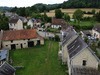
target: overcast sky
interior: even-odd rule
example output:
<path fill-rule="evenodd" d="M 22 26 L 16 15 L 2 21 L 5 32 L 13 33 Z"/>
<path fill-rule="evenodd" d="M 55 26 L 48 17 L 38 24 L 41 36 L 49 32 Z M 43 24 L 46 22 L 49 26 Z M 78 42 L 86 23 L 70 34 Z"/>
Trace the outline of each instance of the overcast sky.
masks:
<path fill-rule="evenodd" d="M 0 6 L 4 6 L 15 7 L 15 6 L 20 7 L 24 7 L 31 6 L 37 3 L 43 3 L 48 4 L 61 3 L 65 1 L 68 1 L 66 0 L 0 0 Z"/>

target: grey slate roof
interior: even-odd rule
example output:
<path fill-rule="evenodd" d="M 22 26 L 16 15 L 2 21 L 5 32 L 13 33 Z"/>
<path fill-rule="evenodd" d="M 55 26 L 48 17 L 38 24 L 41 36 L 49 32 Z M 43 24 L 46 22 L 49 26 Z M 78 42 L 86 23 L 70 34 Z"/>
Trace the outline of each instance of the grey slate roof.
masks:
<path fill-rule="evenodd" d="M 100 72 L 95 69 L 86 68 L 82 67 L 73 67 L 72 70 L 72 75 L 100 75 Z"/>
<path fill-rule="evenodd" d="M 15 18 L 17 19 L 12 19 L 8 22 L 11 23 L 17 23 L 19 19 Z"/>
<path fill-rule="evenodd" d="M 0 67 L 0 75 L 13 75 L 16 69 L 6 62 L 4 62 Z"/>
<path fill-rule="evenodd" d="M 73 37 L 77 34 L 74 29 L 73 29 L 69 27 L 68 28 L 64 34 L 64 38 L 62 42 L 62 46 L 63 45 L 67 42 Z"/>
<path fill-rule="evenodd" d="M 37 22 L 33 17 L 32 19 L 30 19 L 32 23 Z"/>
<path fill-rule="evenodd" d="M 87 47 L 88 45 L 79 37 L 76 38 L 76 39 L 67 46 L 69 55 L 70 59 L 71 58 L 81 51 L 83 49 Z"/>
<path fill-rule="evenodd" d="M 82 31 L 85 35 L 91 35 L 91 34 L 89 30 L 86 30 Z"/>
<path fill-rule="evenodd" d="M 100 33 L 100 25 L 96 25 L 93 27 L 93 31 L 94 30 Z"/>
<path fill-rule="evenodd" d="M 1 61 L 7 58 L 7 56 L 8 50 L 3 50 L 5 51 L 1 51 L 0 54 L 0 61 Z"/>

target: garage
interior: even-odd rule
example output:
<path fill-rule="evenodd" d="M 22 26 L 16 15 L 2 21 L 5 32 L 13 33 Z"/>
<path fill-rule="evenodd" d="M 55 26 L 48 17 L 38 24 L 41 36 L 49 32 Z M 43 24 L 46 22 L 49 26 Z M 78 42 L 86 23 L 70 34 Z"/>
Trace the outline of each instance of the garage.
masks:
<path fill-rule="evenodd" d="M 11 50 L 15 50 L 16 49 L 16 45 L 14 44 L 11 45 Z"/>
<path fill-rule="evenodd" d="M 34 47 L 34 42 L 33 41 L 29 41 L 28 43 L 28 47 Z"/>

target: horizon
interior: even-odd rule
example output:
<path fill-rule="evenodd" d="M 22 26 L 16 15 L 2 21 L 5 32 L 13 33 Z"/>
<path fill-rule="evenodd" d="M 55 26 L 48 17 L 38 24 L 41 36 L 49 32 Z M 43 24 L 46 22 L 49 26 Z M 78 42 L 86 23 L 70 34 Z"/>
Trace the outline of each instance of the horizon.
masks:
<path fill-rule="evenodd" d="M 11 1 L 7 0 L 0 0 L 1 2 L 0 3 L 0 7 L 28 7 L 32 6 L 36 4 L 42 3 L 43 4 L 48 4 L 46 5 L 51 4 L 59 4 L 64 2 L 65 1 L 69 1 L 67 0 L 37 0 L 35 1 L 31 0 L 25 1 L 27 0 L 12 0 L 14 1 L 10 0 Z"/>

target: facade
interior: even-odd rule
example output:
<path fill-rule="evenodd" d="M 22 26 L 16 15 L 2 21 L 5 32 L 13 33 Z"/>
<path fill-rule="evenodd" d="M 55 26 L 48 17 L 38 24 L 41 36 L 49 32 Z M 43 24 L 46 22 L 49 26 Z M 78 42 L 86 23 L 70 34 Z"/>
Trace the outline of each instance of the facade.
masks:
<path fill-rule="evenodd" d="M 100 61 L 99 59 L 94 53 L 91 49 L 82 39 L 75 31 L 73 32 L 74 29 L 67 28 L 67 30 L 63 33 L 62 48 L 62 62 L 63 64 L 67 64 L 68 66 L 69 71 L 69 75 L 72 75 L 72 72 L 73 68 L 78 67 L 92 68 L 96 70 L 98 70 L 98 65 Z"/>
<path fill-rule="evenodd" d="M 35 27 L 33 26 L 36 25 L 37 21 L 36 20 L 32 18 L 33 19 L 30 19 L 27 23 L 27 25 L 31 26 L 31 28 Z"/>
<path fill-rule="evenodd" d="M 100 25 L 95 25 L 92 30 L 92 34 L 96 40 L 97 37 L 98 38 L 100 39 Z"/>
<path fill-rule="evenodd" d="M 22 30 L 23 28 L 23 23 L 21 19 L 11 19 L 9 23 L 9 30 Z"/>
<path fill-rule="evenodd" d="M 5 31 L 2 33 L 3 37 L 2 42 L 2 48 L 10 50 L 13 50 L 18 49 L 31 47 L 35 46 L 42 45 L 44 44 L 44 40 L 41 36 L 37 35 L 36 30 L 37 29 L 30 29 L 26 30 L 19 30 L 9 31 Z"/>
<path fill-rule="evenodd" d="M 61 19 L 52 19 L 52 23 L 51 28 L 55 28 L 59 29 L 58 28 L 63 26 L 61 25 L 66 25 L 66 24 L 65 20 Z"/>

